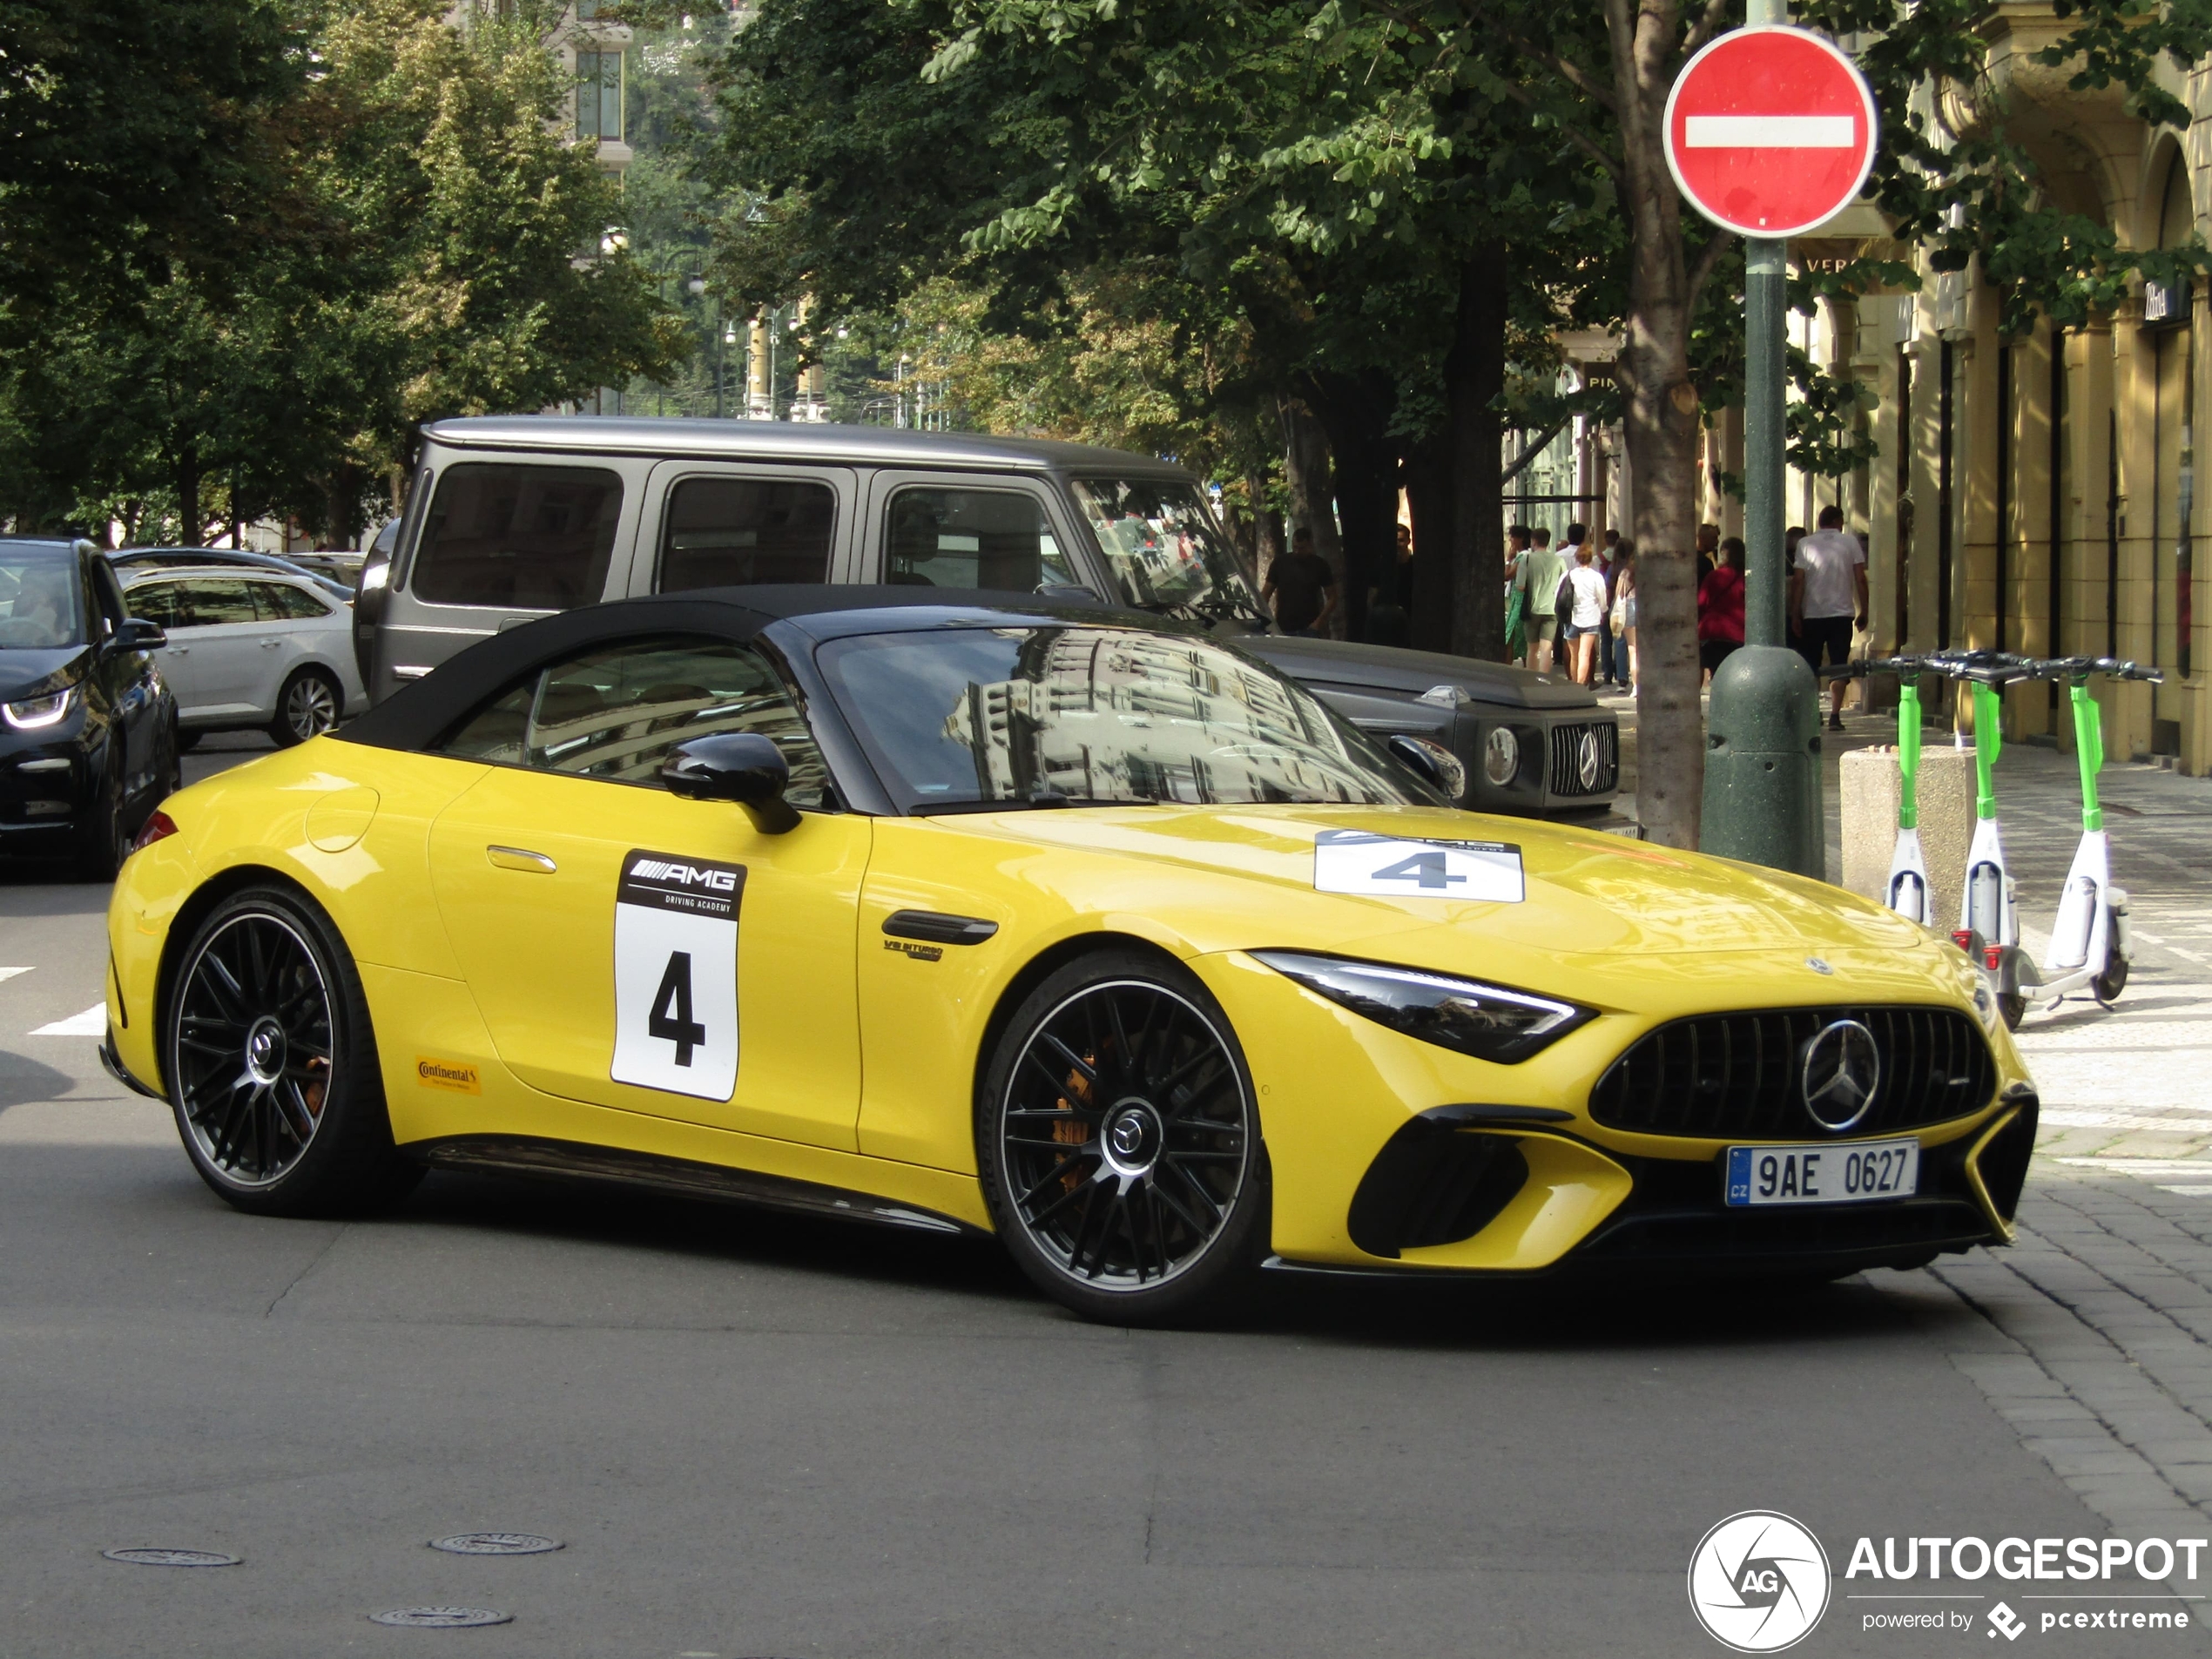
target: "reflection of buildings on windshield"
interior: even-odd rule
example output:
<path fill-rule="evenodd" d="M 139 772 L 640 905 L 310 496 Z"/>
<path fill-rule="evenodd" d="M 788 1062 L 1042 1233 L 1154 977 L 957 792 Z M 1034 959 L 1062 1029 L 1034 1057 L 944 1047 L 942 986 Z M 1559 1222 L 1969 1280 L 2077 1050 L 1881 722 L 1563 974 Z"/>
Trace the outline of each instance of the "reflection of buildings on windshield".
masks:
<path fill-rule="evenodd" d="M 1374 801 L 1380 794 L 1345 751 L 1340 735 L 1278 680 L 1202 642 L 1108 630 L 1036 630 L 1023 643 L 1009 681 L 973 685 L 943 723 L 943 735 L 974 755 L 979 792 L 985 799 L 1024 799 L 1055 795 L 1092 799 L 1204 803 Z"/>

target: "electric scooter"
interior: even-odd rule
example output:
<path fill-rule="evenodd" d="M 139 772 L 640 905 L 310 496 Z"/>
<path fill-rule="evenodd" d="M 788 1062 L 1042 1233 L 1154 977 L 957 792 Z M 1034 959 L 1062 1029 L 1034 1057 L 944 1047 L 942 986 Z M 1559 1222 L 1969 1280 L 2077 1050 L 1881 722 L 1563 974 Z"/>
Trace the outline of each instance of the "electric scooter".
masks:
<path fill-rule="evenodd" d="M 2068 994 L 2087 987 L 2100 1004 L 2110 1008 L 2127 984 L 2130 963 L 2128 894 L 2111 882 L 2109 847 L 2095 780 L 2103 759 L 2100 709 L 2087 683 L 2096 674 L 2155 684 L 2162 683 L 2163 671 L 2109 658 L 2077 658 L 2047 662 L 2037 678 L 2067 680 L 2074 718 L 2082 800 L 2083 833 L 2067 878 L 2036 995 L 2052 1012 Z"/>
<path fill-rule="evenodd" d="M 1866 662 L 1863 672 L 1895 673 L 1898 678 L 1898 732 L 1897 748 L 1900 786 L 1896 841 L 1885 888 L 1885 903 L 1891 910 L 1924 927 L 1934 927 L 1930 885 L 1918 829 L 1917 781 L 1921 745 L 1921 714 L 1918 679 L 1925 666 L 1918 658 L 1898 657 Z"/>
<path fill-rule="evenodd" d="M 1978 965 L 2008 1028 L 2017 1029 L 2027 1007 L 2022 986 L 2040 984 L 2041 976 L 2020 945 L 2015 884 L 2006 864 L 1994 790 L 1993 769 L 2001 750 L 2001 690 L 2004 685 L 2034 677 L 2039 662 L 2011 654 L 1984 651 L 1937 652 L 1925 659 L 1928 666 L 1973 686 L 1977 786 L 1975 828 L 1970 845 L 1959 925 L 1952 936 Z"/>

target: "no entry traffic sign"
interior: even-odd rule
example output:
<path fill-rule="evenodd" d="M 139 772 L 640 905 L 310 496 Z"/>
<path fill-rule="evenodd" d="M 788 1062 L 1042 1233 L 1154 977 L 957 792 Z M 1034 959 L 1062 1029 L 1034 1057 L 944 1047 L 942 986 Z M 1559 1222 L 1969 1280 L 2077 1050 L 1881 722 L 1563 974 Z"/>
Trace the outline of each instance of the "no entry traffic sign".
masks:
<path fill-rule="evenodd" d="M 1688 62 L 1670 92 L 1666 111 L 1667 158 L 1677 185 L 1694 207 L 1716 224 L 1752 238 L 1783 239 L 1802 233 L 1831 217 L 1857 196 L 1871 167 L 1875 152 L 1877 112 L 1871 90 L 1848 57 L 1825 37 L 1792 27 L 1759 26 L 1734 30 L 1709 44 Z"/>

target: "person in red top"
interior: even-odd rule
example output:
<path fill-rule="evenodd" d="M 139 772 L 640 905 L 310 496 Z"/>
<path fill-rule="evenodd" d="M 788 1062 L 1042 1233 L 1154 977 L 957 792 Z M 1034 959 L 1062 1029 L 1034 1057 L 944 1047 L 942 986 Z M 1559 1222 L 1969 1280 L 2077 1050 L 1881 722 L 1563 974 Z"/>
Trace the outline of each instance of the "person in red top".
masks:
<path fill-rule="evenodd" d="M 1700 655 L 1707 683 L 1727 657 L 1743 644 L 1744 637 L 1744 581 L 1745 544 L 1741 538 L 1730 536 L 1720 543 L 1720 559 L 1702 581 L 1698 594 Z"/>

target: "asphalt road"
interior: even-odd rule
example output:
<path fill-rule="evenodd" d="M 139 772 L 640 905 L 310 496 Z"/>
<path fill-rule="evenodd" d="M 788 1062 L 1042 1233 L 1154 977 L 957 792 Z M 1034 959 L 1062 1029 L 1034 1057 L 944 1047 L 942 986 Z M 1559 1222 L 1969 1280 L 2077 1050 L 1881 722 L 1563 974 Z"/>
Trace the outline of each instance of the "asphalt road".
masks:
<path fill-rule="evenodd" d="M 1736 1510 L 1781 1509 L 1821 1536 L 1837 1575 L 1834 1603 L 1802 1653 L 2195 1652 L 2207 1631 L 1997 1641 L 1979 1617 L 1993 1582 L 1885 1586 L 1841 1576 L 1858 1535 L 2101 1536 L 2107 1528 L 1953 1361 L 2003 1345 L 1973 1307 L 1927 1274 L 1885 1275 L 1791 1296 L 1709 1288 L 1655 1295 L 1301 1284 L 1272 1287 L 1231 1330 L 1135 1333 L 1080 1325 L 1034 1295 L 992 1248 L 582 1189 L 432 1175 L 399 1214 L 348 1225 L 252 1219 L 229 1211 L 192 1174 L 164 1109 L 122 1092 L 98 1069 L 93 1036 L 35 1034 L 100 1001 L 105 890 L 0 870 L 0 967 L 29 969 L 0 981 L 0 1654 L 27 1656 L 422 1654 L 502 1656 L 1232 1656 L 1722 1654 L 1691 1619 L 1684 1572 L 1702 1534 Z M 410 1605 L 465 1605 L 512 1615 L 497 1629 L 444 1632 L 380 1628 L 368 1615 Z M 479 1528 L 550 1534 L 558 1553 L 485 1559 L 435 1553 L 427 1540 Z M 1968 1608 L 1973 1628 L 1945 1635 L 1865 1629 L 1868 1612 L 1897 1605 Z M 227 1552 L 242 1565 L 196 1570 L 114 1563 L 102 1550 L 148 1545 Z M 1953 1603 L 1866 1603 L 1844 1597 L 1882 1588 L 1979 1595 Z M 195 754 L 192 774 L 248 755 Z"/>

